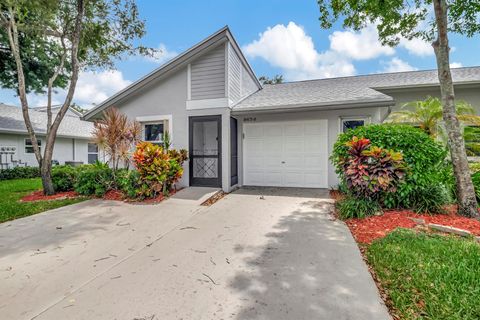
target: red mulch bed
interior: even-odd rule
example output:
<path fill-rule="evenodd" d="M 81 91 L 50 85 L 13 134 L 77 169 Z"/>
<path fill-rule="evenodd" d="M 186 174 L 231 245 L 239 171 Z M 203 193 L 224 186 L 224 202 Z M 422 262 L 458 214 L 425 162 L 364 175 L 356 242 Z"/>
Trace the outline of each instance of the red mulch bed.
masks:
<path fill-rule="evenodd" d="M 20 199 L 20 201 L 25 202 L 43 201 L 48 200 L 53 200 L 70 199 L 75 198 L 79 196 L 76 192 L 72 191 L 63 192 L 59 192 L 53 195 L 49 195 L 49 196 L 44 195 L 42 190 L 39 190 L 27 195 Z"/>
<path fill-rule="evenodd" d="M 349 219 L 345 221 L 357 242 L 362 243 L 370 243 L 374 240 L 385 236 L 390 232 L 399 227 L 406 228 L 412 228 L 416 227 L 416 223 L 408 218 L 417 218 L 424 219 L 426 223 L 432 223 L 454 227 L 469 231 L 476 236 L 480 236 L 480 221 L 475 219 L 468 218 L 455 214 L 455 208 L 450 207 L 447 214 L 430 215 L 422 214 L 418 214 L 408 210 L 390 210 L 379 216 L 373 216 L 361 219 Z"/>
<path fill-rule="evenodd" d="M 123 193 L 121 191 L 115 190 L 108 190 L 103 197 L 104 200 L 108 200 L 123 201 L 124 197 Z"/>

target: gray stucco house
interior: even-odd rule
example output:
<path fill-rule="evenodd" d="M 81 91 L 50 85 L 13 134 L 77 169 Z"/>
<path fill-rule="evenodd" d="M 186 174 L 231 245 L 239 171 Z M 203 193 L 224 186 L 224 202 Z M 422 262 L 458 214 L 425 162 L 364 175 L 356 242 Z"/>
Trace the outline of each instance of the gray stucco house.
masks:
<path fill-rule="evenodd" d="M 440 96 L 436 70 L 381 74 L 292 82 L 274 85 L 261 85 L 228 28 L 225 27 L 108 99 L 84 115 L 84 119 L 92 121 L 101 116 L 104 109 L 113 106 L 142 124 L 144 141 L 161 142 L 165 130 L 171 134 L 173 147 L 188 149 L 190 157 L 181 184 L 185 186 L 217 186 L 228 192 L 236 186 L 248 185 L 327 188 L 336 185 L 338 180 L 328 158 L 338 134 L 346 128 L 371 123 L 382 123 L 390 112 L 409 101 L 423 99 L 428 95 Z M 453 69 L 457 97 L 480 107 L 480 67 Z"/>
<path fill-rule="evenodd" d="M 16 106 L 11 106 L 0 103 L 0 169 L 12 168 L 18 166 L 38 166 L 31 142 L 25 125 L 21 108 Z M 92 138 L 93 123 L 84 121 L 80 118 L 81 114 L 74 109 L 70 108 L 67 112 L 59 128 L 53 152 L 53 159 L 60 164 L 67 162 L 92 163 L 99 158 L 99 151 L 97 145 L 91 142 Z M 31 108 L 29 113 L 32 124 L 39 140 L 40 148 L 42 152 L 45 141 L 47 115 L 45 107 Z M 52 114 L 58 112 L 59 107 L 52 107 Z"/>

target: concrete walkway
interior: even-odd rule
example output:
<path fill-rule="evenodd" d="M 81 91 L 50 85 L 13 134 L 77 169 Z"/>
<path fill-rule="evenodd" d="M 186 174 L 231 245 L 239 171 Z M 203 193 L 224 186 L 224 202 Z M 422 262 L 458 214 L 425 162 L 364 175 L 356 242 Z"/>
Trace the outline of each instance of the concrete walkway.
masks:
<path fill-rule="evenodd" d="M 188 199 L 171 199 L 156 205 L 136 205 L 94 200 L 0 225 L 0 319 L 288 319 L 390 319 L 358 250 L 346 226 L 330 217 L 331 203 L 325 190 L 254 188 L 240 190 L 229 195 L 210 207 L 203 207 Z"/>

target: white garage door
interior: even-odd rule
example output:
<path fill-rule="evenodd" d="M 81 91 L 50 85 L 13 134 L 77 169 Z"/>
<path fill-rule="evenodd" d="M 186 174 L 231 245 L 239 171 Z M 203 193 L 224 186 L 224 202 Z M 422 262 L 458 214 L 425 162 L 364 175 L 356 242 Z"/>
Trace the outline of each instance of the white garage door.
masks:
<path fill-rule="evenodd" d="M 307 121 L 292 121 L 261 123 L 245 123 L 243 127 L 244 133 L 244 185 L 324 188 L 328 188 L 328 120 L 309 120 Z"/>

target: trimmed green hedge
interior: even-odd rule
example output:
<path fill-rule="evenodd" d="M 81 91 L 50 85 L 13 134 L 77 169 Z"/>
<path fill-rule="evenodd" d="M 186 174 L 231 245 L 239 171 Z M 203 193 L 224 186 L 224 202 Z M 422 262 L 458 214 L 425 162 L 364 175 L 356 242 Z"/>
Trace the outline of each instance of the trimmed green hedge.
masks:
<path fill-rule="evenodd" d="M 8 169 L 4 169 L 0 170 L 0 181 L 4 180 L 21 179 L 32 178 L 36 178 L 41 176 L 39 167 L 14 167 L 16 168 Z"/>

